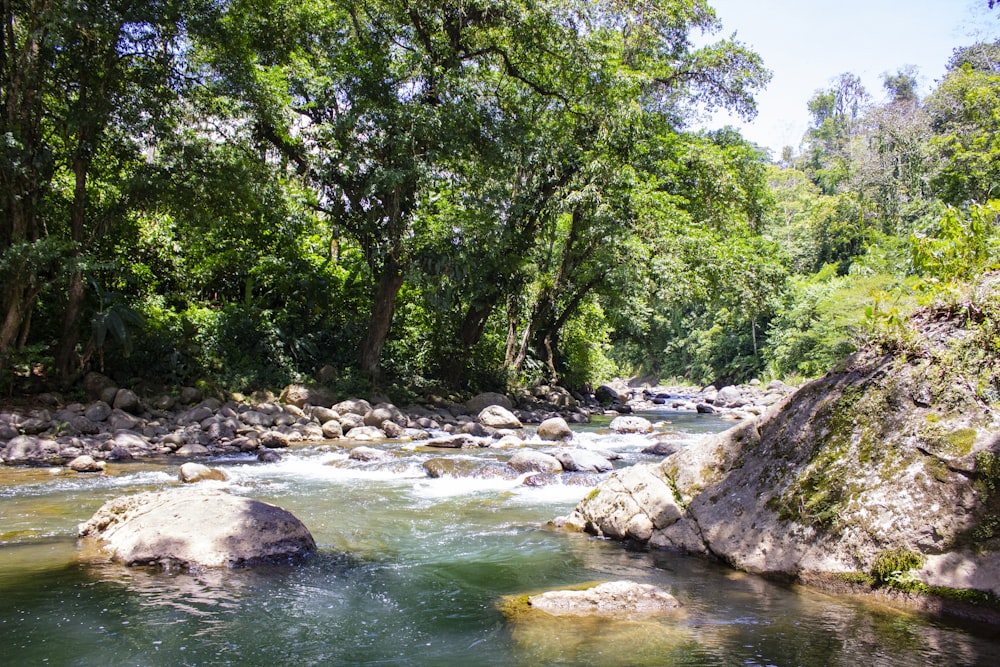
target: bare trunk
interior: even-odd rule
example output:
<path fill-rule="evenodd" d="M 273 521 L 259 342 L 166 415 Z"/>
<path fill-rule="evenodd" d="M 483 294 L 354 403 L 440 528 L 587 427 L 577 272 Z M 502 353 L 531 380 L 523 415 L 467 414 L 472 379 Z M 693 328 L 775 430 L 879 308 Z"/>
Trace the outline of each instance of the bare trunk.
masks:
<path fill-rule="evenodd" d="M 82 313 L 85 294 L 82 269 L 78 265 L 74 270 L 70 280 L 63 320 L 63 330 L 56 356 L 56 370 L 63 379 L 69 378 L 76 369 L 76 348 L 79 337 L 79 324 Z M 71 215 L 72 237 L 75 244 L 74 259 L 79 260 L 80 249 L 84 240 L 87 200 L 87 176 L 90 162 L 83 153 L 90 140 L 90 133 L 85 133 L 81 138 L 81 147 L 73 163 L 75 178 L 74 198 Z"/>
<path fill-rule="evenodd" d="M 401 268 L 393 262 L 387 261 L 377 283 L 368 333 L 362 344 L 360 359 L 362 372 L 374 378 L 379 375 L 381 354 L 390 331 L 394 314 L 396 298 L 404 280 Z"/>

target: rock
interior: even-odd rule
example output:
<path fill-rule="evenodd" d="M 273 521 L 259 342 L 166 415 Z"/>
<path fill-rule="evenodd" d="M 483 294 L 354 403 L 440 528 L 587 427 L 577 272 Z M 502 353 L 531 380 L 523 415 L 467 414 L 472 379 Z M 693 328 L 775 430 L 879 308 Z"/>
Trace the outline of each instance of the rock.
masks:
<path fill-rule="evenodd" d="M 83 385 L 88 395 L 92 398 L 99 398 L 107 389 L 116 387 L 114 383 L 110 378 L 96 372 L 89 372 L 84 376 Z"/>
<path fill-rule="evenodd" d="M 659 441 L 646 447 L 642 451 L 642 453 L 660 456 L 668 456 L 674 454 L 682 448 L 682 444 L 675 440 L 673 441 Z"/>
<path fill-rule="evenodd" d="M 599 535 L 621 539 L 627 538 L 646 542 L 651 538 L 654 530 L 666 528 L 682 518 L 684 513 L 674 496 L 670 482 L 662 467 L 640 464 L 616 472 L 575 508 L 586 524 L 588 531 Z"/>
<path fill-rule="evenodd" d="M 563 466 L 557 457 L 548 454 L 529 449 L 522 449 L 513 455 L 508 462 L 508 466 L 519 473 L 533 472 L 548 473 L 558 473 L 563 471 Z"/>
<path fill-rule="evenodd" d="M 383 422 L 390 421 L 402 427 L 406 425 L 408 420 L 399 409 L 390 404 L 380 404 L 376 406 L 364 416 L 364 425 L 381 427 Z"/>
<path fill-rule="evenodd" d="M 360 425 L 363 425 L 363 417 L 372 410 L 372 406 L 368 401 L 361 399 L 348 399 L 336 404 L 332 406 L 332 409 L 339 413 L 341 417 L 348 415 L 356 415 L 362 418 Z"/>
<path fill-rule="evenodd" d="M 559 590 L 528 596 L 528 603 L 532 608 L 554 615 L 575 615 L 627 616 L 641 614 L 655 614 L 674 611 L 681 607 L 680 602 L 666 591 L 655 586 L 627 581 L 615 581 L 605 583 L 583 590 Z"/>
<path fill-rule="evenodd" d="M 69 419 L 68 424 L 79 433 L 87 435 L 97 434 L 100 430 L 99 426 L 93 421 L 82 415 L 78 415 Z"/>
<path fill-rule="evenodd" d="M 33 436 L 17 436 L 9 441 L 2 451 L 2 458 L 7 463 L 32 463 L 54 461 L 59 460 L 59 444 L 53 441 Z"/>
<path fill-rule="evenodd" d="M 331 408 L 320 406 L 315 406 L 311 412 L 311 416 L 313 420 L 322 425 L 330 421 L 339 421 L 340 415 L 337 411 Z"/>
<path fill-rule="evenodd" d="M 175 456 L 184 457 L 207 456 L 210 452 L 206 446 L 195 443 L 190 443 L 182 446 L 174 451 Z"/>
<path fill-rule="evenodd" d="M 202 464 L 191 462 L 186 462 L 179 467 L 179 479 L 185 483 L 193 483 L 206 480 L 223 481 L 228 481 L 229 477 L 224 471 L 217 468 L 210 468 Z"/>
<path fill-rule="evenodd" d="M 475 459 L 448 457 L 431 459 L 423 463 L 423 467 L 430 478 L 450 478 L 463 479 L 467 478 L 488 479 L 516 479 L 516 473 L 508 468 L 492 462 Z"/>
<path fill-rule="evenodd" d="M 366 462 L 383 460 L 388 458 L 388 454 L 384 451 L 369 447 L 363 446 L 353 447 L 349 453 L 348 459 Z"/>
<path fill-rule="evenodd" d="M 539 424 L 537 431 L 538 435 L 542 440 L 553 441 L 557 441 L 572 440 L 573 433 L 566 421 L 561 417 L 555 417 L 547 419 Z"/>
<path fill-rule="evenodd" d="M 260 501 L 212 490 L 186 488 L 156 493 L 144 493 L 114 499 L 105 504 L 90 520 L 79 527 L 79 536 L 96 538 L 102 550 L 112 561 L 129 565 L 155 565 L 186 568 L 236 566 L 305 556 L 316 551 L 315 542 L 306 527 L 286 510 Z"/>
<path fill-rule="evenodd" d="M 203 398 L 203 393 L 200 389 L 193 387 L 182 387 L 179 394 L 179 402 L 185 405 L 191 405 L 200 402 Z"/>
<path fill-rule="evenodd" d="M 113 446 L 119 446 L 131 451 L 142 451 L 150 448 L 150 443 L 145 437 L 141 436 L 136 433 L 127 431 L 119 431 L 112 437 Z"/>
<path fill-rule="evenodd" d="M 38 435 L 47 432 L 51 426 L 51 418 L 34 416 L 24 419 L 20 424 L 20 430 L 26 435 Z"/>
<path fill-rule="evenodd" d="M 135 416 L 122 410 L 114 409 L 107 420 L 108 425 L 113 431 L 122 430 L 134 430 L 138 428 L 140 424 L 140 420 Z"/>
<path fill-rule="evenodd" d="M 68 467 L 76 472 L 85 473 L 101 472 L 105 470 L 107 464 L 103 461 L 96 461 L 91 455 L 80 455 L 68 463 Z"/>
<path fill-rule="evenodd" d="M 103 401 L 97 401 L 86 408 L 84 412 L 84 417 L 85 417 L 93 422 L 104 422 L 112 413 L 112 407 Z"/>
<path fill-rule="evenodd" d="M 290 440 L 289 435 L 278 431 L 266 431 L 260 435 L 259 442 L 260 446 L 266 448 L 270 449 L 285 448 L 289 446 Z"/>
<path fill-rule="evenodd" d="M 282 391 L 279 398 L 280 401 L 301 408 L 306 404 L 323 406 L 328 407 L 332 405 L 336 402 L 336 398 L 332 391 L 321 385 L 301 384 L 292 384 L 285 387 Z"/>
<path fill-rule="evenodd" d="M 249 426 L 269 428 L 274 424 L 274 416 L 266 413 L 254 410 L 249 410 L 240 414 L 240 421 Z"/>
<path fill-rule="evenodd" d="M 356 428 L 364 426 L 363 416 L 356 413 L 344 412 L 338 420 L 342 427 L 342 432 L 347 432 L 354 428 Z"/>
<path fill-rule="evenodd" d="M 337 439 L 343 437 L 343 430 L 339 421 L 335 420 L 329 420 L 322 424 L 321 428 L 323 436 L 328 439 Z"/>
<path fill-rule="evenodd" d="M 258 452 L 257 457 L 258 461 L 264 463 L 272 463 L 280 461 L 281 457 L 280 453 L 273 449 L 262 449 Z"/>
<path fill-rule="evenodd" d="M 160 411 L 170 411 L 175 409 L 177 402 L 174 398 L 168 395 L 160 395 L 152 399 L 151 406 Z"/>
<path fill-rule="evenodd" d="M 436 438 L 425 441 L 423 446 L 439 448 L 450 448 L 454 449 L 468 447 L 479 447 L 478 441 L 473 437 L 463 434 Z"/>
<path fill-rule="evenodd" d="M 110 461 L 119 461 L 130 460 L 134 459 L 133 455 L 129 449 L 120 445 L 114 445 L 108 453 L 106 458 Z"/>
<path fill-rule="evenodd" d="M 385 434 L 389 438 L 396 439 L 404 437 L 405 429 L 394 421 L 387 420 L 383 422 L 379 427 Z"/>
<path fill-rule="evenodd" d="M 613 419 L 609 426 L 611 431 L 621 434 L 643 434 L 650 433 L 654 430 L 652 424 L 646 418 L 635 416 L 620 416 Z"/>
<path fill-rule="evenodd" d="M 510 410 L 498 405 L 491 405 L 482 409 L 477 416 L 477 422 L 487 427 L 498 429 L 517 429 L 522 427 L 522 423 Z"/>
<path fill-rule="evenodd" d="M 597 473 L 610 471 L 614 467 L 610 461 L 596 453 L 583 449 L 574 449 L 572 450 L 562 450 L 554 454 L 561 464 L 564 470 L 572 472 L 593 472 Z"/>
<path fill-rule="evenodd" d="M 465 411 L 471 415 L 476 415 L 482 412 L 486 408 L 490 406 L 499 406 L 509 411 L 513 409 L 513 402 L 505 395 L 493 392 L 486 392 L 476 396 L 465 403 Z"/>
<path fill-rule="evenodd" d="M 1000 468 L 1000 418 L 970 387 L 969 377 L 980 377 L 986 367 L 977 355 L 963 356 L 978 335 L 964 317 L 946 309 L 921 311 L 911 318 L 913 344 L 922 347 L 899 354 L 874 347 L 862 349 L 825 376 L 802 386 L 757 418 L 750 418 L 722 434 L 688 443 L 656 465 L 640 465 L 614 473 L 575 509 L 593 534 L 644 541 L 655 547 L 711 554 L 744 571 L 795 580 L 824 581 L 847 575 L 871 576 L 884 554 L 907 553 L 910 561 L 922 564 L 905 573 L 926 585 L 1000 593 L 1000 539 L 993 534 L 997 495 L 984 492 L 983 479 L 996 479 Z M 732 399 L 725 387 L 716 402 Z"/>
<path fill-rule="evenodd" d="M 600 385 L 595 391 L 595 400 L 596 400 L 603 405 L 614 405 L 622 403 L 621 397 L 617 390 L 608 385 Z"/>
<path fill-rule="evenodd" d="M 142 406 L 139 398 L 132 390 L 122 388 L 117 391 L 112 406 L 113 408 L 119 410 L 132 414 L 138 414 L 142 412 Z"/>
<path fill-rule="evenodd" d="M 718 391 L 714 401 L 715 405 L 726 407 L 732 407 L 744 404 L 742 392 L 736 386 L 726 386 Z"/>
<path fill-rule="evenodd" d="M 358 441 L 370 441 L 383 440 L 387 438 L 386 433 L 377 427 L 371 426 L 358 426 L 346 432 L 345 437 L 348 439 Z"/>
<path fill-rule="evenodd" d="M 458 433 L 468 435 L 479 438 L 485 438 L 490 436 L 495 430 L 476 422 L 465 422 L 457 431 Z"/>

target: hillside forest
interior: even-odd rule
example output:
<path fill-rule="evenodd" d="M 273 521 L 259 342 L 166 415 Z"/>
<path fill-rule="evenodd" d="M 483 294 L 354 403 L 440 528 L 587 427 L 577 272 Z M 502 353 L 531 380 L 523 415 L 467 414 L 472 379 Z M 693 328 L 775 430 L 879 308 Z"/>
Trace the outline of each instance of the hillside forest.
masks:
<path fill-rule="evenodd" d="M 969 300 L 966 284 L 1000 262 L 1000 41 L 958 47 L 930 93 L 921 97 L 918 71 L 904 64 L 883 76 L 883 90 L 866 90 L 851 72 L 818 84 L 808 108 L 812 122 L 800 145 L 773 156 L 732 129 L 698 130 L 706 112 L 723 109 L 748 119 L 770 75 L 758 54 L 729 37 L 705 0 L 100 0 L 4 0 L 0 48 L 0 387 L 3 395 L 70 386 L 91 369 L 134 384 L 203 384 L 238 393 L 316 379 L 347 392 L 377 387 L 403 392 L 476 391 L 547 382 L 578 390 L 623 374 L 703 384 L 816 377 L 872 336 L 890 341 L 914 309 L 936 302 Z M 998 399 L 1000 372 L 976 389 Z"/>

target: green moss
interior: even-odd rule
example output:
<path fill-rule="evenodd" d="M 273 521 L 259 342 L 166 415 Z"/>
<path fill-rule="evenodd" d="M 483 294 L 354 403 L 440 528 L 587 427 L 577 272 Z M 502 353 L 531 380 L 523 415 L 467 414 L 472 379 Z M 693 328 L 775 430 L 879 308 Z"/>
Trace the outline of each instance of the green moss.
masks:
<path fill-rule="evenodd" d="M 922 586 L 921 592 L 938 597 L 960 601 L 972 605 L 1000 609 L 1000 597 L 989 592 L 971 589 L 960 589 L 937 586 Z"/>
<path fill-rule="evenodd" d="M 897 548 L 883 551 L 878 554 L 872 566 L 871 574 L 877 585 L 883 585 L 907 591 L 917 590 L 921 584 L 909 574 L 911 570 L 921 567 L 923 563 L 923 556 L 905 547 Z"/>
<path fill-rule="evenodd" d="M 833 576 L 849 584 L 870 587 L 874 587 L 876 583 L 875 578 L 870 574 L 862 572 L 845 572 L 841 573 L 837 573 Z"/>
<path fill-rule="evenodd" d="M 590 491 L 585 497 L 583 501 L 584 503 L 588 503 L 593 500 L 599 495 L 600 491 L 600 487 L 596 487 Z"/>
<path fill-rule="evenodd" d="M 985 495 L 992 496 L 1000 487 L 1000 456 L 993 452 L 987 451 L 983 451 L 976 454 L 976 473 L 977 481 Z"/>
<path fill-rule="evenodd" d="M 944 440 L 947 446 L 948 453 L 958 456 L 965 456 L 971 453 L 973 447 L 977 436 L 977 431 L 972 428 L 963 428 L 951 432 L 944 436 Z"/>

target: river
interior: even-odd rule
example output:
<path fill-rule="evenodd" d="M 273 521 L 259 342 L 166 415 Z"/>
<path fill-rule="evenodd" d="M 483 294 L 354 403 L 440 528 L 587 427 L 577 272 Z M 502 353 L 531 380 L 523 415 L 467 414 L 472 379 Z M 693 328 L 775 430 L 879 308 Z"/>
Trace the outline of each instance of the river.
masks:
<path fill-rule="evenodd" d="M 0 468 L 0 665 L 718 665 L 1000 665 L 1000 639 L 994 629 L 933 619 L 860 601 L 774 583 L 696 558 L 660 552 L 632 551 L 620 544 L 548 528 L 547 520 L 566 513 L 590 490 L 591 478 L 561 477 L 563 483 L 529 487 L 522 477 L 429 478 L 421 464 L 431 458 L 460 457 L 465 466 L 497 469 L 510 450 L 438 451 L 394 444 L 377 445 L 393 453 L 390 462 L 348 461 L 346 451 L 331 443 L 293 448 L 278 463 L 262 464 L 247 456 L 211 460 L 230 475 L 229 483 L 203 482 L 280 505 L 304 520 L 320 546 L 319 553 L 302 564 L 188 573 L 104 565 L 80 557 L 75 528 L 108 499 L 122 494 L 178 486 L 176 460 L 115 464 L 103 475 L 79 475 L 48 468 Z M 649 622 L 507 621 L 496 607 L 503 597 L 588 582 L 628 578 L 665 587 L 685 605 L 681 614 Z M 580 428 L 574 440 L 580 445 L 620 452 L 619 466 L 656 459 L 640 453 L 644 437 L 611 435 L 598 424 Z M 711 416 L 658 413 L 691 439 L 727 425 Z"/>

